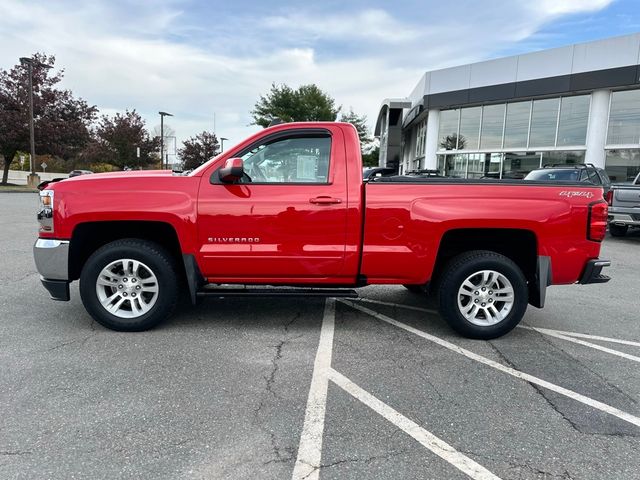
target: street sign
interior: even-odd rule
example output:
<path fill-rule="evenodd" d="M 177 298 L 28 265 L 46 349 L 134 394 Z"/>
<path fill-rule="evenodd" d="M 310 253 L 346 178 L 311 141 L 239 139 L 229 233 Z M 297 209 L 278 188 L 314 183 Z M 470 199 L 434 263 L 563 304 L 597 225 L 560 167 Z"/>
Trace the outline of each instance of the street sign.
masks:
<path fill-rule="evenodd" d="M 20 161 L 20 164 L 21 170 L 24 166 L 25 159 L 24 155 L 20 155 L 19 157 Z"/>
<path fill-rule="evenodd" d="M 46 171 L 47 165 L 44 161 L 42 164 L 41 162 L 41 166 L 44 172 L 45 169 Z"/>

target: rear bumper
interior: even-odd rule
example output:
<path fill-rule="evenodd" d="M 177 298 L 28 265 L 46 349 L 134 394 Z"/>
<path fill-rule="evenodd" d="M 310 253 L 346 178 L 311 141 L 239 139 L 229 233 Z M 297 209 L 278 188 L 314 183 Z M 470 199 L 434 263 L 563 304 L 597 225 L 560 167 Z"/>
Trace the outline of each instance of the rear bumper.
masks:
<path fill-rule="evenodd" d="M 638 214 L 614 213 L 609 213 L 608 220 L 610 224 L 625 226 L 640 226 L 640 219 L 633 218 Z"/>
<path fill-rule="evenodd" d="M 610 266 L 611 262 L 608 260 L 594 259 L 588 261 L 586 265 L 583 273 L 578 283 L 583 284 L 605 283 L 609 281 L 610 277 L 604 275 L 603 276 L 601 272 L 604 267 Z"/>
<path fill-rule="evenodd" d="M 69 288 L 70 283 L 68 270 L 69 248 L 69 241 L 63 240 L 47 239 L 39 238 L 36 242 L 33 249 L 36 267 L 41 276 L 42 283 L 54 300 L 67 301 L 70 299 Z"/>

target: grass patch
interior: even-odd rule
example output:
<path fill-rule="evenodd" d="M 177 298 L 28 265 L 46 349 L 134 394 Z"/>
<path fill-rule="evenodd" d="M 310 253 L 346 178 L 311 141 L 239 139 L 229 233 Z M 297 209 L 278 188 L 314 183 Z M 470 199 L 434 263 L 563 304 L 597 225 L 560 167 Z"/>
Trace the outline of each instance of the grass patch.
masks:
<path fill-rule="evenodd" d="M 26 185 L 19 185 L 9 183 L 5 184 L 0 184 L 0 192 L 21 192 L 34 193 L 39 191 Z"/>

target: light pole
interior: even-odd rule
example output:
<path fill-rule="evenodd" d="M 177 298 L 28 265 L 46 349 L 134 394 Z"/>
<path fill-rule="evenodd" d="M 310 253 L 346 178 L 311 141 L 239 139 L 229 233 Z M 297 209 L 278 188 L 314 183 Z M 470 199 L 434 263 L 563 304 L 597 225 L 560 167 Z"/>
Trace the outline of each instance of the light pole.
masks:
<path fill-rule="evenodd" d="M 224 141 L 227 141 L 228 139 L 229 138 L 222 137 L 220 138 L 221 144 L 221 154 L 224 150 Z"/>
<path fill-rule="evenodd" d="M 158 112 L 161 117 L 161 166 L 163 165 L 165 160 L 164 157 L 164 131 L 163 120 L 165 116 L 173 116 L 172 114 L 165 112 L 162 111 Z M 167 164 L 165 168 L 168 168 L 168 162 L 167 160 Z"/>
<path fill-rule="evenodd" d="M 35 145 L 34 122 L 33 93 L 33 69 L 34 65 L 43 68 L 50 69 L 52 67 L 36 60 L 37 59 L 26 57 L 21 57 L 20 61 L 22 65 L 27 67 L 28 73 L 29 97 L 29 117 L 30 139 L 30 156 L 31 172 L 27 181 L 28 185 L 33 187 L 40 183 L 40 178 L 35 171 Z"/>

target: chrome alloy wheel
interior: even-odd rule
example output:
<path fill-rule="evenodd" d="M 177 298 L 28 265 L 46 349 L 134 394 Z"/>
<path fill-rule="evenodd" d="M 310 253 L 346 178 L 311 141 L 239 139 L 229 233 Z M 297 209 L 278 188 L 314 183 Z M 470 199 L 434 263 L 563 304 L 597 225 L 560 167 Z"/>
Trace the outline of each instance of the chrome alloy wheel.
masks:
<path fill-rule="evenodd" d="M 458 290 L 457 302 L 460 313 L 472 324 L 480 326 L 491 326 L 499 323 L 504 320 L 512 309 L 514 304 L 514 290 L 510 281 L 501 273 L 491 270 L 483 270 L 474 273 L 466 278 Z"/>
<path fill-rule="evenodd" d="M 158 298 L 159 290 L 158 280 L 152 270 L 146 265 L 138 260 L 128 259 L 120 259 L 110 263 L 102 269 L 96 281 L 96 292 L 100 303 L 106 311 L 118 317 L 131 319 L 140 317 L 149 311 L 155 304 Z"/>

